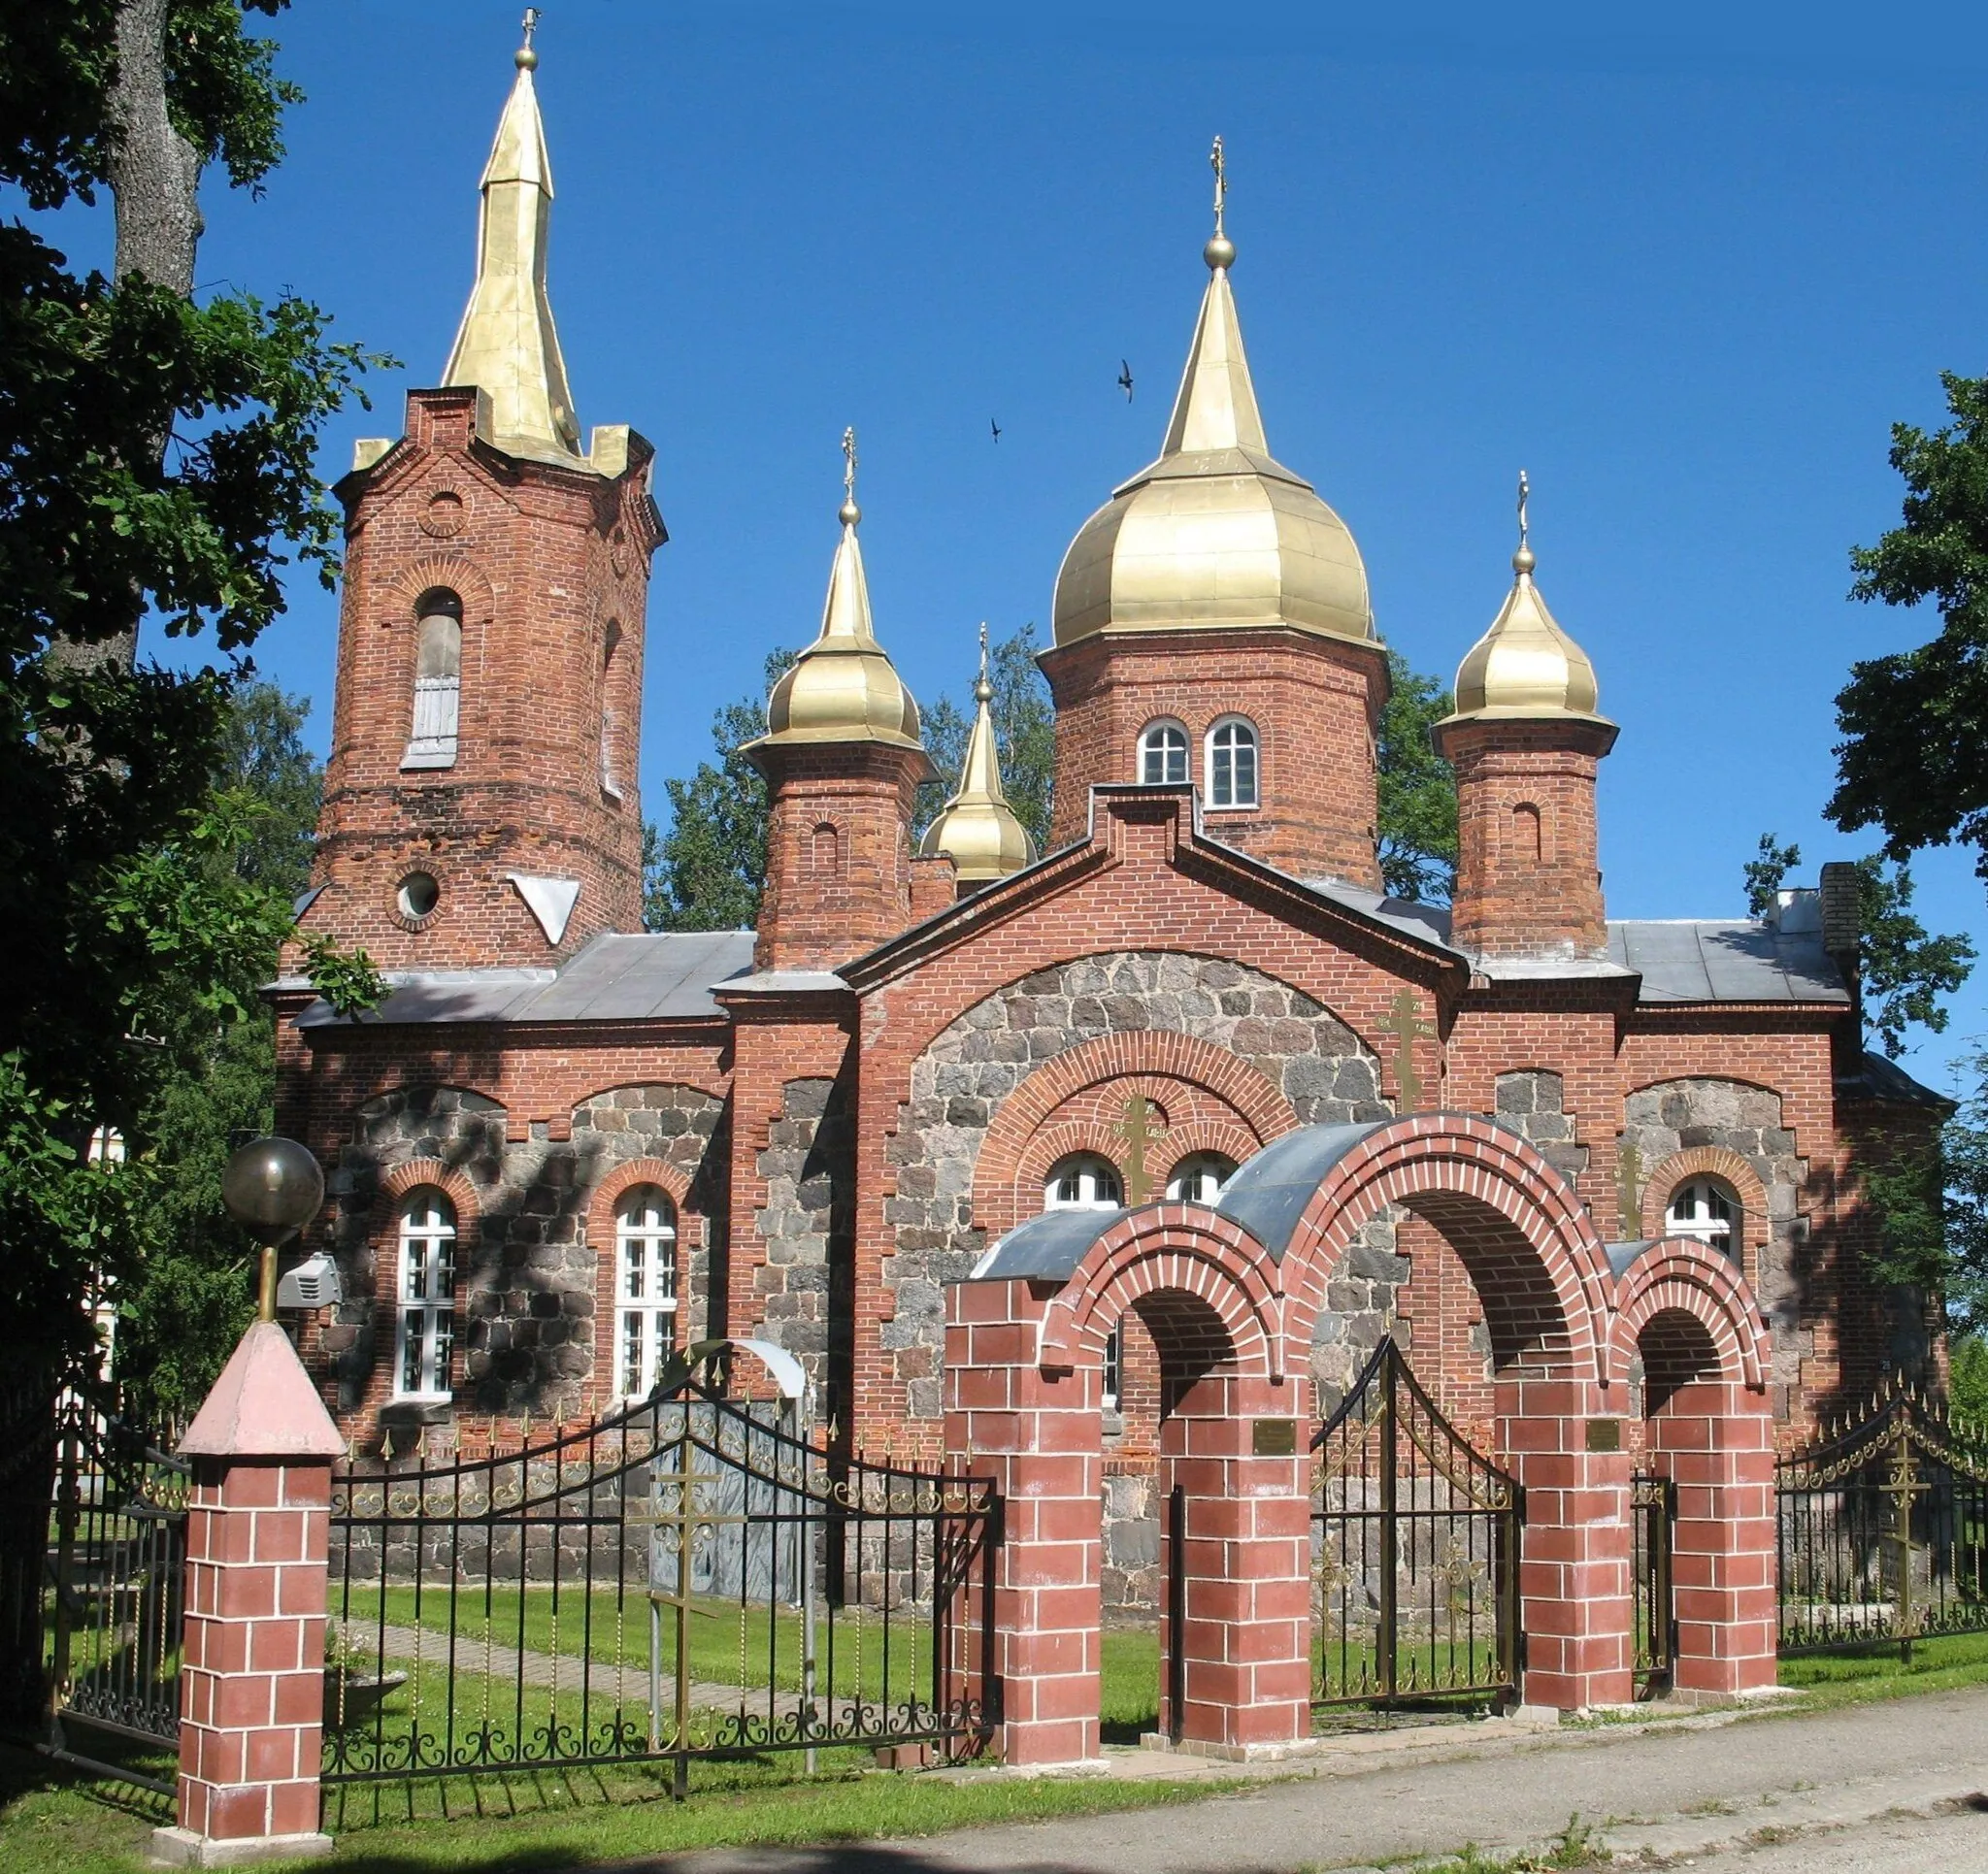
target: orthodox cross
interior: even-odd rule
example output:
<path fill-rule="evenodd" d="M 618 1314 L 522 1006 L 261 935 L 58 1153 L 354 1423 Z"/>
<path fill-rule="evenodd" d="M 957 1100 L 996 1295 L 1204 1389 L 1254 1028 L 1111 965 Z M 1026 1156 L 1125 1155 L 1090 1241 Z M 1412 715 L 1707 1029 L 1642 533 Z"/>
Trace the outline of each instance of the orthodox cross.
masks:
<path fill-rule="evenodd" d="M 1226 169 L 1223 139 L 1219 134 L 1213 140 L 1209 161 L 1214 174 L 1213 205 L 1214 216 L 1214 233 L 1218 238 L 1224 234 L 1224 223 L 1226 193 Z"/>
<path fill-rule="evenodd" d="M 1634 1139 L 1624 1136 L 1618 1154 L 1618 1186 L 1620 1224 L 1624 1240 L 1639 1240 L 1641 1234 L 1640 1204 L 1643 1166 L 1640 1149 Z"/>
<path fill-rule="evenodd" d="M 1128 1205 L 1136 1207 L 1147 1201 L 1150 1195 L 1150 1182 L 1146 1167 L 1147 1147 L 1158 1143 L 1167 1135 L 1167 1128 L 1154 1122 L 1154 1107 L 1143 1094 L 1134 1093 L 1126 1102 L 1123 1119 L 1111 1130 L 1126 1146 L 1125 1174 L 1125 1195 Z"/>
<path fill-rule="evenodd" d="M 1414 1041 L 1421 1038 L 1434 1038 L 1438 1033 L 1435 1027 L 1419 1018 L 1413 994 L 1406 988 L 1399 992 L 1392 1005 L 1389 1019 L 1381 1024 L 1381 1030 L 1396 1039 L 1394 1066 L 1401 1112 L 1412 1112 L 1420 1108 L 1421 1083 L 1413 1062 L 1412 1050 Z"/>
<path fill-rule="evenodd" d="M 842 450 L 845 456 L 844 481 L 845 494 L 845 502 L 853 503 L 857 462 L 856 441 L 853 426 L 847 426 L 842 440 Z"/>
<path fill-rule="evenodd" d="M 522 24 L 523 45 L 527 49 L 531 49 L 534 34 L 542 14 L 538 7 L 527 7 L 524 13 Z"/>
<path fill-rule="evenodd" d="M 1529 533 L 1528 507 L 1530 490 L 1527 473 L 1521 468 L 1518 474 L 1517 494 L 1517 514 L 1519 533 L 1519 548 L 1527 548 Z"/>

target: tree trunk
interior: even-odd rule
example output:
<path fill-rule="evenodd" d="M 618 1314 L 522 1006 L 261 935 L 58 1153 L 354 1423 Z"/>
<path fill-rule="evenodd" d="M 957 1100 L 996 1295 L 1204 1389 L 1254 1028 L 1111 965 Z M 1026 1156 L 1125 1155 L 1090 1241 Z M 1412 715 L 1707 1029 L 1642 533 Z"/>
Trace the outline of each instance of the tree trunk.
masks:
<path fill-rule="evenodd" d="M 120 283 L 133 274 L 184 297 L 191 294 L 198 239 L 204 225 L 198 207 L 200 154 L 171 124 L 166 89 L 165 30 L 170 0 L 121 0 L 116 28 L 116 77 L 109 98 L 109 116 L 116 143 L 110 165 L 116 225 L 115 275 Z M 85 642 L 61 638 L 50 645 L 50 659 L 71 668 L 93 668 L 108 663 L 130 667 L 135 659 L 141 598 L 134 594 L 131 617 L 116 632 Z M 163 433 L 148 443 L 153 463 L 162 463 L 168 439 Z"/>

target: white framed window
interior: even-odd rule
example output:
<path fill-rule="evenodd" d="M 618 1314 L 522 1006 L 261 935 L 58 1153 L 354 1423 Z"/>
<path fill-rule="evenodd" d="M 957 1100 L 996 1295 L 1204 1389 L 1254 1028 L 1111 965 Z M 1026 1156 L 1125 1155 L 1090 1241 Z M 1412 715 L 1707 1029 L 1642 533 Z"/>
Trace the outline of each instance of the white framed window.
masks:
<path fill-rule="evenodd" d="M 677 1212 L 668 1195 L 654 1184 L 643 1184 L 624 1194 L 616 1207 L 614 1392 L 619 1398 L 647 1396 L 675 1340 L 675 1321 L 678 1305 L 677 1254 Z"/>
<path fill-rule="evenodd" d="M 1167 1200 L 1211 1204 L 1218 1199 L 1225 1184 L 1237 1169 L 1236 1162 L 1221 1153 L 1200 1152 L 1187 1155 L 1176 1165 L 1166 1187 Z"/>
<path fill-rule="evenodd" d="M 426 1185 L 410 1192 L 401 1203 L 399 1230 L 399 1278 L 396 1339 L 397 1397 L 445 1398 L 450 1395 L 450 1365 L 454 1330 L 456 1215 L 452 1204 L 441 1190 Z"/>
<path fill-rule="evenodd" d="M 1118 1409 L 1121 1393 L 1123 1372 L 1123 1318 L 1109 1330 L 1102 1364 L 1101 1407 L 1107 1411 Z"/>
<path fill-rule="evenodd" d="M 1737 1263 L 1740 1261 L 1741 1239 L 1740 1228 L 1741 1209 L 1736 1194 L 1721 1181 L 1706 1177 L 1690 1180 L 1674 1191 L 1666 1211 L 1667 1234 L 1694 1237 L 1724 1254 Z"/>
<path fill-rule="evenodd" d="M 1209 733 L 1207 751 L 1208 803 L 1213 808 L 1253 808 L 1259 805 L 1258 741 L 1256 728 L 1244 718 L 1231 717 L 1218 722 Z"/>
<path fill-rule="evenodd" d="M 1044 1198 L 1044 1209 L 1113 1209 L 1123 1204 L 1122 1181 L 1115 1166 L 1098 1154 L 1080 1153 L 1066 1157 L 1051 1167 L 1045 1179 Z"/>
<path fill-rule="evenodd" d="M 1177 722 L 1158 722 L 1148 726 L 1142 734 L 1139 744 L 1139 781 L 1148 785 L 1184 785 L 1188 780 L 1188 739 L 1185 729 Z"/>
<path fill-rule="evenodd" d="M 459 596 L 444 587 L 425 592 L 417 604 L 415 678 L 411 738 L 401 764 L 404 770 L 452 767 L 457 755 L 460 696 L 463 606 Z"/>

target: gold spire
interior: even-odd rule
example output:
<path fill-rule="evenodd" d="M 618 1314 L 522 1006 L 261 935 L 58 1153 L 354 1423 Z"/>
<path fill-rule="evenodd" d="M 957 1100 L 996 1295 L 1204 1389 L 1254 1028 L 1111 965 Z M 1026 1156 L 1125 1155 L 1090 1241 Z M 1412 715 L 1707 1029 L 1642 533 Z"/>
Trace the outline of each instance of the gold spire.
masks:
<path fill-rule="evenodd" d="M 1229 279 L 1237 248 L 1226 232 L 1227 160 L 1218 137 L 1209 157 L 1214 171 L 1214 232 L 1202 252 L 1210 273 L 1160 457 L 1120 487 L 1077 535 L 1058 575 L 1053 612 L 1055 642 L 1066 644 L 1097 633 L 1285 624 L 1321 635 L 1371 643 L 1375 639 L 1364 566 L 1347 527 L 1304 479 L 1270 455 Z"/>
<path fill-rule="evenodd" d="M 997 743 L 990 708 L 993 691 L 989 678 L 986 624 L 980 624 L 980 672 L 973 691 L 977 710 L 969 737 L 959 785 L 921 839 L 920 855 L 929 858 L 948 853 L 953 859 L 959 883 L 978 886 L 992 883 L 1035 862 L 1034 843 L 1007 802 L 1000 773 Z"/>
<path fill-rule="evenodd" d="M 532 44 L 539 11 L 533 7 L 524 14 L 524 42 L 514 57 L 517 73 L 482 176 L 477 279 L 444 374 L 446 385 L 478 385 L 489 398 L 490 425 L 486 440 L 512 454 L 571 464 L 580 459 L 580 433 L 547 290 L 547 262 L 552 180 L 533 75 L 540 58 Z"/>
<path fill-rule="evenodd" d="M 1478 719 L 1577 719 L 1614 727 L 1598 713 L 1598 685 L 1592 662 L 1553 617 L 1533 579 L 1537 559 L 1529 544 L 1529 481 L 1523 470 L 1519 471 L 1517 511 L 1520 542 L 1513 556 L 1514 583 L 1494 622 L 1462 661 L 1455 683 L 1455 711 L 1445 722 Z"/>
<path fill-rule="evenodd" d="M 853 428 L 844 432 L 844 501 L 839 512 L 843 533 L 835 554 L 819 635 L 777 683 L 768 703 L 769 734 L 747 746 L 755 749 L 774 743 L 876 741 L 921 751 L 918 707 L 875 636 L 866 575 L 856 531 L 862 515 L 854 496 L 856 451 Z"/>

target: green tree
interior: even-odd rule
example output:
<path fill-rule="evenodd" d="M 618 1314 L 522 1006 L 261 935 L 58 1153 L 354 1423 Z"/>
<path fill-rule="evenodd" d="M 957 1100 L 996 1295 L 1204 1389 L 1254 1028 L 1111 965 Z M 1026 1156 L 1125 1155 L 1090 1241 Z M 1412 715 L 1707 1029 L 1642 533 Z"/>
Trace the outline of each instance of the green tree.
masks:
<path fill-rule="evenodd" d="M 1904 422 L 1893 426 L 1890 462 L 1906 483 L 1902 525 L 1883 534 L 1876 545 L 1852 551 L 1855 598 L 1909 608 L 1933 601 L 1943 620 L 1938 634 L 1916 648 L 1856 663 L 1836 706 L 1844 740 L 1838 745 L 1839 783 L 1826 810 L 1846 831 L 1877 826 L 1891 857 L 1903 860 L 1920 848 L 1958 841 L 1975 848 L 1977 871 L 1988 878 L 1988 380 L 1946 374 L 1942 378 L 1951 422 L 1932 434 Z"/>
<path fill-rule="evenodd" d="M 1452 698 L 1440 679 L 1415 673 L 1399 653 L 1390 650 L 1391 694 L 1381 720 L 1376 748 L 1378 794 L 1379 860 L 1385 891 L 1398 898 L 1445 904 L 1453 893 L 1458 853 L 1457 806 L 1453 771 L 1435 751 L 1430 732 L 1453 707 Z"/>
<path fill-rule="evenodd" d="M 1032 621 L 991 646 L 989 674 L 994 693 L 991 706 L 1004 789 L 1010 805 L 1041 853 L 1047 849 L 1053 798 L 1054 761 L 1054 710 L 1049 688 L 1037 661 L 1040 648 Z M 941 778 L 920 787 L 913 838 L 922 836 L 959 782 L 976 707 L 971 697 L 959 704 L 948 691 L 923 715 L 923 740 Z"/>

